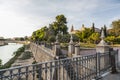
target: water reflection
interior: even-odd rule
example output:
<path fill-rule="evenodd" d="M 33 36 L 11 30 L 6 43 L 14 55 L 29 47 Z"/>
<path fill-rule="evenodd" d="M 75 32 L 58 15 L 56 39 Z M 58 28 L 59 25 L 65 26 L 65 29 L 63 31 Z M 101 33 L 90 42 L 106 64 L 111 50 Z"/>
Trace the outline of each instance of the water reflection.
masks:
<path fill-rule="evenodd" d="M 15 52 L 18 48 L 22 47 L 23 44 L 12 43 L 8 43 L 10 44 L 4 46 L 0 46 L 0 59 L 2 60 L 2 64 L 5 64 L 8 60 L 9 62 L 9 58 L 10 60 L 13 56 L 13 52 Z"/>

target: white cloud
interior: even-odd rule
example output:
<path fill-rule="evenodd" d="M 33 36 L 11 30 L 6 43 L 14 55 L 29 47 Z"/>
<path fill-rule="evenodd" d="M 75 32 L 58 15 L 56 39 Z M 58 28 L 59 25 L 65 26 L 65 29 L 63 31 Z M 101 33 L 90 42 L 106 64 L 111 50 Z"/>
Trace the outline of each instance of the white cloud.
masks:
<path fill-rule="evenodd" d="M 117 16 L 120 12 L 118 11 L 120 4 L 112 0 L 111 1 L 107 0 L 73 0 L 51 0 L 53 1 L 45 0 L 0 0 L 0 36 L 10 37 L 19 36 L 31 35 L 32 32 L 37 29 L 41 27 L 47 25 L 53 21 L 54 21 L 56 15 L 60 14 L 64 14 L 67 18 L 68 22 L 68 26 L 75 25 L 76 28 L 80 28 L 83 23 L 87 26 L 91 26 L 92 22 L 95 22 L 97 26 L 98 27 L 105 24 L 106 23 L 111 20 L 110 19 L 114 17 L 120 17 L 118 16 Z M 117 12 L 115 11 L 116 9 L 117 11 Z M 114 12 L 109 12 L 112 11 Z"/>

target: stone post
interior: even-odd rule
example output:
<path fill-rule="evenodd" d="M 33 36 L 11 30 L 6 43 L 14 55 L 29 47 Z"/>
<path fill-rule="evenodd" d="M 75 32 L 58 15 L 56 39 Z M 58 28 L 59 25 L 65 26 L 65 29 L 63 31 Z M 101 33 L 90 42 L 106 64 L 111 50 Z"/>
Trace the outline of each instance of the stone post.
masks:
<path fill-rule="evenodd" d="M 54 54 L 55 56 L 59 56 L 60 52 L 60 44 L 58 40 L 58 35 L 56 36 L 55 49 Z"/>
<path fill-rule="evenodd" d="M 104 53 L 109 52 L 109 46 L 104 40 L 105 36 L 104 35 L 104 30 L 102 29 L 101 35 L 101 39 L 100 43 L 96 46 L 96 52 L 99 53 Z"/>
<path fill-rule="evenodd" d="M 73 37 L 71 33 L 71 36 L 68 48 L 68 56 L 71 57 L 72 57 L 72 55 L 74 52 L 74 46 Z"/>
<path fill-rule="evenodd" d="M 80 47 L 79 43 L 75 45 L 75 56 L 79 55 L 80 51 Z"/>
<path fill-rule="evenodd" d="M 97 61 L 98 66 L 97 67 L 99 72 L 101 66 L 101 68 L 102 68 L 106 67 L 109 63 L 109 56 L 101 57 L 99 56 L 102 54 L 109 53 L 109 49 L 110 49 L 109 45 L 104 41 L 105 36 L 104 35 L 104 30 L 102 28 L 101 37 L 101 41 L 100 42 L 96 47 L 97 58 L 98 56 Z M 98 73 L 98 75 L 99 75 L 99 74 Z"/>

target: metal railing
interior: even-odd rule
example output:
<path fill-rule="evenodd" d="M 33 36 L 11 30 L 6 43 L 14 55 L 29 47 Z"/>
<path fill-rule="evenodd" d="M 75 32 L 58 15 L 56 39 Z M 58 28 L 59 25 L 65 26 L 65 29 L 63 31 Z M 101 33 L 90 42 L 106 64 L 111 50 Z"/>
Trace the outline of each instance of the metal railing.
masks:
<path fill-rule="evenodd" d="M 55 60 L 48 62 L 40 63 L 29 65 L 17 67 L 13 67 L 8 69 L 4 69 L 0 70 L 0 80 L 90 80 L 97 77 L 97 76 L 102 74 L 106 71 L 110 70 L 112 66 L 110 60 L 111 62 L 110 54 L 108 53 L 102 54 L 99 53 L 95 54 L 86 56 L 70 58 L 61 59 L 57 60 Z"/>

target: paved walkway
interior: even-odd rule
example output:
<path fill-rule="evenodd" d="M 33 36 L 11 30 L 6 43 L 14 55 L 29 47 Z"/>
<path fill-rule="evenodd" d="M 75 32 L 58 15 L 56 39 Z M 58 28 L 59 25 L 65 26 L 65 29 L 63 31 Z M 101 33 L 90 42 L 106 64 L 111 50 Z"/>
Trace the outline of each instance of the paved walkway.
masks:
<path fill-rule="evenodd" d="M 101 80 L 120 80 L 120 63 L 119 61 L 117 69 L 118 73 L 112 74 L 110 73 L 102 78 Z"/>
<path fill-rule="evenodd" d="M 111 73 L 106 76 L 102 79 L 100 80 L 120 80 L 120 72 L 116 74 L 111 74 Z"/>

